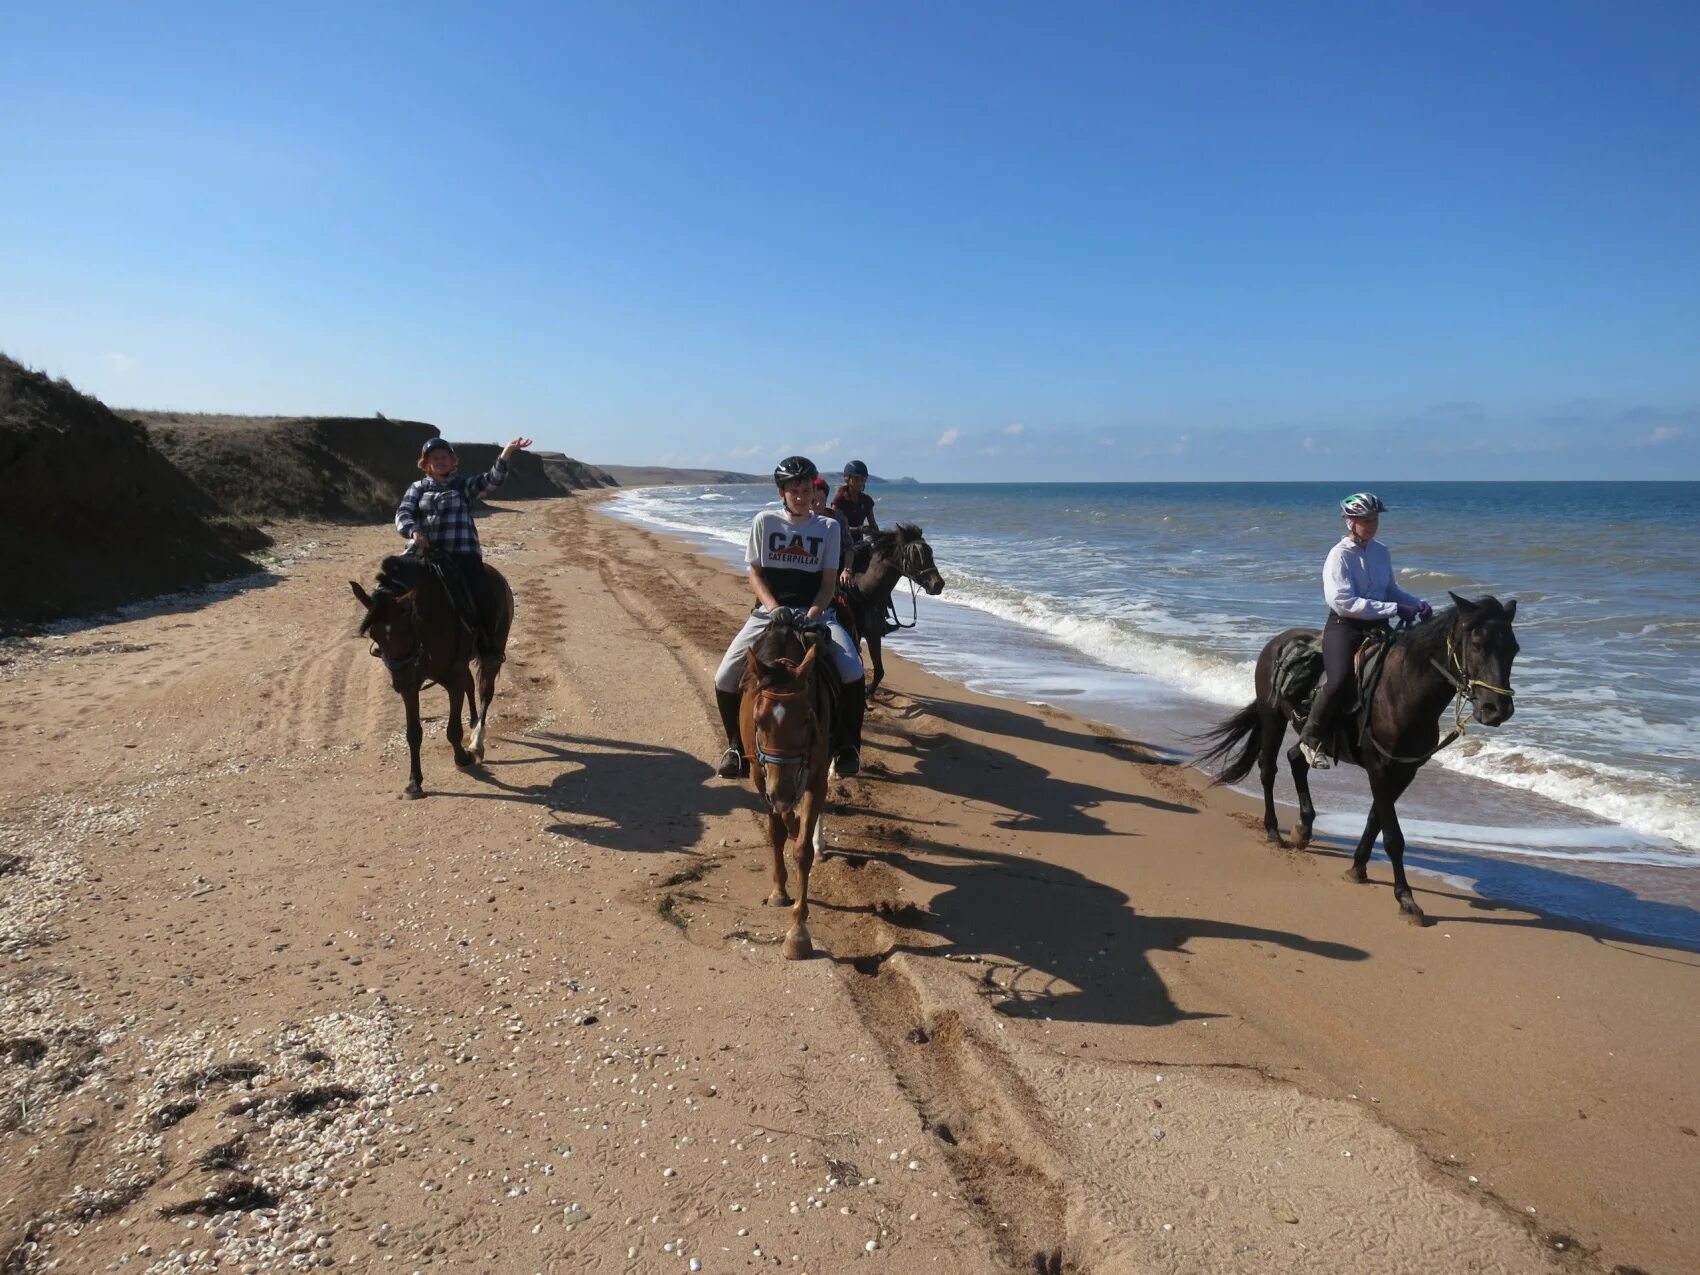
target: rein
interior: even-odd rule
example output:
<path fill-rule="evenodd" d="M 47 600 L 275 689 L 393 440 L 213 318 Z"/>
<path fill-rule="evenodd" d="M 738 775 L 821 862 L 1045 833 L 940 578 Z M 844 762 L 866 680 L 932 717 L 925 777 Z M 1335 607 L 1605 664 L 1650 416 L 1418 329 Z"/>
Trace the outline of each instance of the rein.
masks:
<path fill-rule="evenodd" d="M 1454 646 L 1453 635 L 1449 632 L 1447 636 L 1447 653 L 1452 669 L 1430 656 L 1429 662 L 1455 690 L 1454 710 L 1455 726 L 1434 748 L 1419 757 L 1397 755 L 1384 748 L 1376 739 L 1366 723 L 1363 736 L 1386 760 L 1400 763 L 1421 765 L 1452 743 L 1466 734 L 1468 722 L 1474 719 L 1475 706 L 1470 699 L 1471 693 L 1478 688 L 1513 698 L 1515 694 L 1511 688 L 1498 686 L 1468 676 L 1460 654 Z"/>

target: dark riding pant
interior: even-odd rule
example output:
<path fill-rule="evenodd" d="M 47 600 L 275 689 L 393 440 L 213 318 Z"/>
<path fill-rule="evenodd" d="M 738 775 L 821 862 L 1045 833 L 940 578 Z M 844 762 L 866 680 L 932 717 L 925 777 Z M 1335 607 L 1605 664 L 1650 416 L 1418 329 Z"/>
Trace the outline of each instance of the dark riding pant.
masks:
<path fill-rule="evenodd" d="M 1354 657 L 1370 632 L 1388 628 L 1385 620 L 1359 621 L 1330 612 L 1322 633 L 1324 677 L 1315 694 L 1300 738 L 1314 745 L 1323 746 L 1350 688 L 1355 680 Z"/>
<path fill-rule="evenodd" d="M 493 642 L 493 630 L 499 610 L 493 576 L 485 568 L 482 557 L 476 554 L 452 554 L 445 556 L 458 580 L 465 601 L 470 605 L 471 613 L 468 618 L 481 650 L 488 648 Z"/>

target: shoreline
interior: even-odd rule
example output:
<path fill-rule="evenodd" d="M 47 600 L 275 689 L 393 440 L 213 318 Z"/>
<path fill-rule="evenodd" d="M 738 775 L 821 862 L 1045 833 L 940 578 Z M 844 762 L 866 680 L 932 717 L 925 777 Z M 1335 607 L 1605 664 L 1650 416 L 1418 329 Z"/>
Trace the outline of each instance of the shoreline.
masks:
<path fill-rule="evenodd" d="M 1500 785 L 1487 776 L 1431 767 L 1423 770 L 1400 809 L 1409 839 L 1405 867 L 1440 884 L 1554 913 L 1607 937 L 1671 944 L 1700 953 L 1700 923 L 1693 866 L 1650 849 L 1642 860 L 1617 850 L 1595 860 L 1587 853 L 1544 853 L 1555 833 L 1583 847 L 1593 844 L 1590 812 Z M 944 598 L 922 602 L 927 621 L 919 632 L 886 647 L 889 652 L 912 651 L 911 661 L 950 681 L 1010 702 L 1048 705 L 1139 738 L 1142 744 L 1185 763 L 1192 734 L 1213 727 L 1229 710 L 1153 674 L 1115 667 L 1063 639 L 973 604 L 952 603 L 948 589 Z M 1367 813 L 1368 794 L 1359 771 L 1348 766 L 1335 775 L 1319 772 L 1310 775 L 1318 809 L 1316 843 L 1347 852 L 1354 846 Z M 730 563 L 736 556 L 728 538 L 638 509 L 623 510 L 616 516 Z M 1297 805 L 1290 776 L 1283 764 L 1276 783 L 1276 804 L 1284 829 L 1296 822 Z M 1231 789 L 1261 811 L 1261 794 L 1254 775 Z M 1603 820 L 1600 827 L 1631 837 L 1639 835 Z M 601 497 L 617 504 L 630 492 L 614 491 Z"/>
<path fill-rule="evenodd" d="M 1680 1269 L 1700 1237 L 1693 1160 L 1695 1026 L 1669 1009 L 1694 1002 L 1696 961 L 1653 944 L 1605 944 L 1546 919 L 1418 885 L 1436 925 L 1417 931 L 1399 922 L 1378 860 L 1372 889 L 1347 887 L 1330 852 L 1271 852 L 1245 826 L 1243 801 L 1071 714 L 973 694 L 894 657 L 868 727 L 868 772 L 839 788 L 812 897 L 819 960 L 781 961 L 750 790 L 709 777 L 718 733 L 706 680 L 744 603 L 742 581 L 683 543 L 608 516 L 583 497 L 501 509 L 482 523 L 491 559 L 514 579 L 521 614 L 496 703 L 489 771 L 456 774 L 441 740 L 442 696 L 427 699 L 426 802 L 401 803 L 400 705 L 352 632 L 348 576 L 363 577 L 389 540 L 382 529 L 333 528 L 271 588 L 92 628 L 82 654 L 21 669 L 8 684 L 30 726 L 1 744 L 6 841 L 26 858 L 0 889 L 56 891 L 56 910 L 0 968 L 45 1052 L 8 1084 L 84 1072 L 66 1091 L 27 1090 L 35 1124 L 0 1136 L 34 1155 L 0 1171 L 0 1227 L 71 1265 L 215 1249 L 269 1270 L 299 1237 L 345 1266 L 409 1263 L 515 1268 L 742 1269 L 776 1255 L 787 1269 L 835 1271 L 861 1260 L 943 1271 L 1029 1270 L 1038 1255 L 1070 1271 L 1247 1270 Z M 276 1207 L 159 1218 L 157 1208 L 206 1188 L 199 1152 L 234 1139 L 237 1171 L 277 1192 Z M 70 1190 L 124 1179 L 139 1193 L 74 1219 Z M 341 1084 L 365 1096 L 319 1112 L 302 1095 Z M 200 1106 L 159 1131 L 145 1123 L 187 1093 Z M 211 1077 L 206 1052 L 258 1069 Z M 92 827 L 71 821 L 70 800 L 107 813 Z M 79 858 L 57 877 L 41 846 Z"/>

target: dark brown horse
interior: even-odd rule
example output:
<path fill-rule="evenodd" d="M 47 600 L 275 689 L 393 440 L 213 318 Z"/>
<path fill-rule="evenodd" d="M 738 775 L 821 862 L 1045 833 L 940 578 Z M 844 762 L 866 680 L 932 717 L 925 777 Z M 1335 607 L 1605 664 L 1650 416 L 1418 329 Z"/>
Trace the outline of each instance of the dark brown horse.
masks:
<path fill-rule="evenodd" d="M 793 904 L 787 893 L 786 842 L 794 843 L 799 880 L 791 924 L 784 939 L 783 955 L 794 960 L 812 956 L 813 947 L 807 927 L 809 875 L 817 849 L 824 843 L 820 820 L 826 801 L 838 700 L 838 678 L 831 659 L 821 648 L 828 640 L 824 628 L 804 629 L 777 619 L 760 635 L 747 653 L 740 711 L 741 740 L 757 793 L 765 799 L 772 856 L 772 889 L 766 903 L 775 907 Z"/>
<path fill-rule="evenodd" d="M 478 659 L 476 695 L 470 665 L 476 654 L 474 638 L 457 614 L 442 573 L 455 567 L 439 567 L 424 557 L 411 555 L 386 558 L 381 566 L 377 586 L 370 595 L 353 580 L 350 587 L 366 611 L 358 633 L 371 639 L 373 654 L 381 658 L 406 708 L 406 735 L 410 752 L 410 781 L 404 793 L 409 799 L 422 797 L 420 691 L 435 682 L 449 693 L 448 737 L 457 767 L 470 768 L 484 760 L 489 711 L 514 616 L 514 597 L 503 575 L 487 564 L 483 567 L 493 578 L 492 595 L 500 599 L 501 610 L 491 630 L 494 639 L 490 655 Z M 462 748 L 462 699 L 469 699 L 473 734 L 471 751 Z"/>
<path fill-rule="evenodd" d="M 1344 712 L 1328 751 L 1365 769 L 1373 804 L 1347 876 L 1356 883 L 1367 881 L 1367 863 L 1379 834 L 1392 866 L 1396 901 L 1407 919 L 1422 925 L 1425 917 L 1412 896 L 1403 865 L 1404 839 L 1394 805 L 1425 761 L 1464 729 L 1466 701 L 1479 722 L 1494 727 L 1513 716 L 1512 661 L 1520 648 L 1512 628 L 1517 602 L 1502 604 L 1492 596 L 1474 602 L 1453 593 L 1454 607 L 1436 613 L 1429 621 L 1391 636 L 1381 677 L 1370 704 L 1367 730 L 1360 711 Z M 1237 782 L 1258 764 L 1265 798 L 1264 828 L 1271 843 L 1284 847 L 1272 797 L 1280 747 L 1288 724 L 1303 725 L 1303 705 L 1280 696 L 1273 683 L 1284 649 L 1297 638 L 1317 638 L 1317 629 L 1289 629 L 1265 645 L 1255 666 L 1255 701 L 1203 736 L 1212 742 L 1199 761 L 1226 763 L 1214 782 Z M 1315 814 L 1308 785 L 1309 765 L 1296 745 L 1286 753 L 1301 807 L 1292 845 L 1301 849 L 1309 845 Z M 1440 737 L 1439 714 L 1455 699 L 1455 730 L 1444 742 Z"/>
<path fill-rule="evenodd" d="M 900 523 L 891 531 L 877 533 L 857 549 L 851 582 L 845 590 L 857 631 L 867 644 L 873 668 L 873 679 L 867 691 L 871 695 L 884 679 L 881 649 L 884 621 L 896 584 L 906 576 L 932 597 L 944 591 L 945 582 L 934 562 L 933 553 L 919 525 Z"/>

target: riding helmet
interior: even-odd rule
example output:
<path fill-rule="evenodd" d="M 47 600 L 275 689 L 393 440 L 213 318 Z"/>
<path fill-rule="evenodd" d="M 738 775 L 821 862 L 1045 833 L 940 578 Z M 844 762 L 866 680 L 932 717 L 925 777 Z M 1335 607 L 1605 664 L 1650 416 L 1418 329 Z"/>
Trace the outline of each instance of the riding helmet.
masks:
<path fill-rule="evenodd" d="M 455 454 L 454 449 L 447 439 L 439 435 L 428 440 L 421 449 L 421 460 L 429 456 L 432 451 L 439 449 L 444 449 L 449 451 L 451 455 Z"/>
<path fill-rule="evenodd" d="M 800 456 L 790 456 L 779 462 L 774 471 L 774 480 L 777 486 L 783 487 L 786 483 L 800 479 L 812 481 L 818 474 L 816 466 L 808 458 Z"/>
<path fill-rule="evenodd" d="M 869 475 L 869 470 L 865 463 L 859 460 L 851 460 L 844 467 L 842 472 L 845 477 L 860 477 L 866 479 Z"/>
<path fill-rule="evenodd" d="M 1368 518 L 1381 514 L 1386 507 L 1379 497 L 1369 492 L 1357 492 L 1340 501 L 1340 509 L 1342 516 L 1353 518 Z"/>

